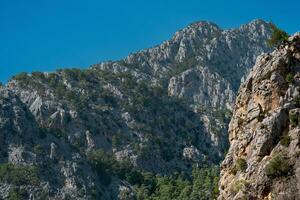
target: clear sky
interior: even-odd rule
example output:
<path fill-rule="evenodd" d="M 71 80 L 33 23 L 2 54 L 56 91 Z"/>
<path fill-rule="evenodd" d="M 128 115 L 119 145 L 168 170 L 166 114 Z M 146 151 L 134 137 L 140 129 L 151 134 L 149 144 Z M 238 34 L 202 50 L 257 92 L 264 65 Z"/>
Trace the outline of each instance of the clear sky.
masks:
<path fill-rule="evenodd" d="M 156 45 L 169 38 L 178 30 L 195 21 L 206 20 L 214 22 L 223 28 L 233 28 L 257 18 L 273 22 L 291 34 L 300 30 L 299 12 L 300 0 L 209 0 L 205 1 L 199 0 L 0 0 L 0 81 L 5 82 L 14 74 L 21 72 L 44 71 L 52 71 L 58 68 L 67 67 L 87 67 L 91 64 L 102 61 L 119 59 L 133 52 Z"/>

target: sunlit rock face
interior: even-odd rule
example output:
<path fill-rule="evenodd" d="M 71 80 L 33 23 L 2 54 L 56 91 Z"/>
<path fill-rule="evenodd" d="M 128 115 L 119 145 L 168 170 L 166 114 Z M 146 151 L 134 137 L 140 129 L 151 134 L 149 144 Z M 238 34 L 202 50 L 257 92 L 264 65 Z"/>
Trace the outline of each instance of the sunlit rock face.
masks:
<path fill-rule="evenodd" d="M 221 166 L 220 195 L 219 199 L 298 199 L 300 195 L 300 179 L 299 168 L 300 162 L 299 155 L 300 151 L 299 146 L 299 129 L 300 69 L 300 34 L 296 34 L 283 44 L 271 53 L 261 55 L 245 81 L 241 86 L 238 93 L 232 119 L 229 126 L 229 132 L 230 148 L 226 157 Z"/>

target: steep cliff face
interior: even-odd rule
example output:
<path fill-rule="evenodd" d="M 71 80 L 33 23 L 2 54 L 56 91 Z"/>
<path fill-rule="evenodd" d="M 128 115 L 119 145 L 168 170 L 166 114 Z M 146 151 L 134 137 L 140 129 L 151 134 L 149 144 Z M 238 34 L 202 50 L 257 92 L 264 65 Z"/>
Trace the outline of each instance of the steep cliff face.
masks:
<path fill-rule="evenodd" d="M 122 190 L 130 196 L 133 192 L 133 185 L 140 184 L 141 171 L 164 175 L 173 174 L 179 172 L 190 173 L 193 165 L 201 166 L 219 163 L 228 147 L 227 130 L 230 114 L 240 80 L 248 71 L 253 64 L 257 55 L 270 50 L 265 42 L 271 35 L 271 25 L 259 19 L 235 29 L 223 30 L 213 23 L 205 22 L 197 22 L 176 33 L 172 39 L 156 47 L 135 53 L 120 61 L 96 64 L 85 70 L 73 69 L 58 70 L 52 73 L 35 72 L 31 74 L 23 73 L 15 76 L 2 90 L 1 96 L 5 97 L 1 102 L 0 128 L 3 145 L 1 160 L 4 168 L 0 168 L 0 189 L 7 192 L 0 192 L 0 198 L 8 197 L 13 188 L 20 192 L 25 188 L 26 195 L 36 198 L 45 197 L 49 198 L 100 199 L 117 199 Z M 19 184 L 2 180 L 1 172 L 6 172 L 7 168 L 6 164 L 19 165 L 16 167 L 29 166 L 34 168 L 32 179 L 36 180 L 37 174 L 41 173 L 42 180 Z M 41 188 L 41 191 L 27 190 L 26 187 L 33 184 L 32 188 Z M 51 177 L 58 177 L 54 181 Z"/>
<path fill-rule="evenodd" d="M 300 140 L 299 118 L 300 116 L 300 53 L 300 34 L 295 34 L 286 42 L 273 52 L 268 54 L 264 54 L 258 58 L 256 64 L 246 80 L 241 86 L 238 93 L 232 119 L 229 126 L 230 149 L 226 157 L 221 166 L 220 195 L 219 199 L 299 199 L 300 193 L 300 158 L 299 160 L 300 150 L 299 146 Z"/>

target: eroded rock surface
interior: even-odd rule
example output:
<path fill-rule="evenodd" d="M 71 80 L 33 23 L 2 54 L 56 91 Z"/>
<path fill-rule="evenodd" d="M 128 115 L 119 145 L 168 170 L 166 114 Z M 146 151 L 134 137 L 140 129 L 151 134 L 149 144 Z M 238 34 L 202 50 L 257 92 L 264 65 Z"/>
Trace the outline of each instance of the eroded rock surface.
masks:
<path fill-rule="evenodd" d="M 256 64 L 246 80 L 241 86 L 238 93 L 232 119 L 229 126 L 230 149 L 226 157 L 221 166 L 220 195 L 219 200 L 236 199 L 299 199 L 300 193 L 300 176 L 299 171 L 300 161 L 299 157 L 300 153 L 299 142 L 300 135 L 299 122 L 300 78 L 299 80 L 300 70 L 300 34 L 296 34 L 279 47 L 273 53 L 264 54 L 258 58 Z"/>

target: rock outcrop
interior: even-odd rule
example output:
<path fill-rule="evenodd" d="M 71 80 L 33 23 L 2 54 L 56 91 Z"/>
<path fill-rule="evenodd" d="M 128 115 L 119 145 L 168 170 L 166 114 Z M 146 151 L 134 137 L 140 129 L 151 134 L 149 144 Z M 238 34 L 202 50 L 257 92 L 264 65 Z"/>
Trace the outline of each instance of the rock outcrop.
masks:
<path fill-rule="evenodd" d="M 221 166 L 220 195 L 218 200 L 237 199 L 285 199 L 294 200 L 299 199 L 300 193 L 300 161 L 299 157 L 300 153 L 300 130 L 299 126 L 300 96 L 300 34 L 296 34 L 279 46 L 274 52 L 261 55 L 245 81 L 241 86 L 238 93 L 232 119 L 229 126 L 229 132 L 230 148 L 226 157 Z"/>

